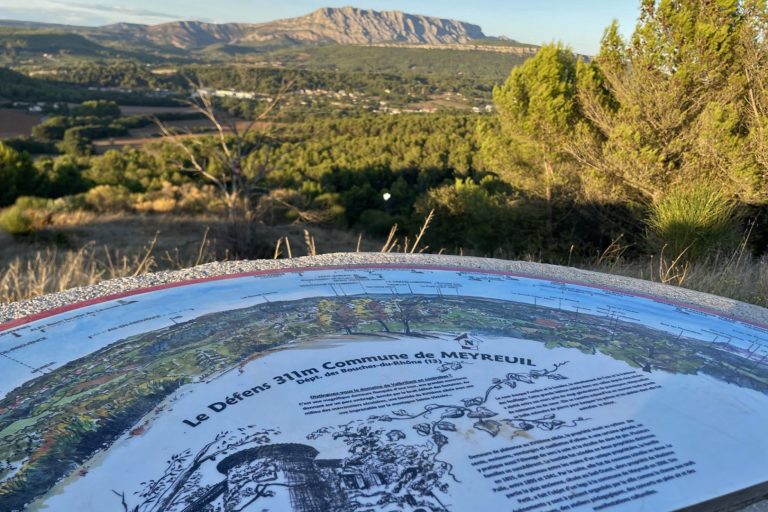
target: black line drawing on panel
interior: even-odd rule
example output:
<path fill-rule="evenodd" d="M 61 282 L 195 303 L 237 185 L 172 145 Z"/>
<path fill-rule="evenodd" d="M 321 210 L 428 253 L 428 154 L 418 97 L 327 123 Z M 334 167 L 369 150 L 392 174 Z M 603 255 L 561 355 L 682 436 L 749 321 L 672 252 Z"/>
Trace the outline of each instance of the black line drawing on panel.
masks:
<path fill-rule="evenodd" d="M 388 415 L 372 416 L 335 426 L 322 427 L 307 435 L 305 442 L 280 442 L 281 432 L 274 430 L 260 430 L 252 426 L 222 433 L 193 455 L 191 450 L 172 456 L 161 478 L 143 483 L 144 489 L 134 494 L 144 501 L 132 508 L 128 506 L 125 494 L 114 491 L 121 501 L 124 512 L 240 512 L 272 509 L 271 505 L 289 503 L 294 512 L 359 512 L 377 510 L 395 510 L 415 512 L 445 512 L 450 510 L 450 489 L 460 482 L 454 474 L 452 465 L 439 457 L 453 436 L 475 430 L 495 437 L 503 432 L 511 440 L 533 429 L 550 431 L 573 427 L 587 419 L 580 417 L 567 421 L 550 414 L 539 417 L 502 417 L 487 404 L 494 392 L 524 384 L 535 385 L 540 379 L 561 380 L 568 378 L 558 371 L 566 362 L 555 364 L 552 369 L 507 374 L 502 378 L 494 378 L 483 395 L 459 400 L 451 404 L 427 404 L 416 414 L 400 409 Z M 322 458 L 317 446 L 329 447 L 329 442 L 343 458 Z"/>

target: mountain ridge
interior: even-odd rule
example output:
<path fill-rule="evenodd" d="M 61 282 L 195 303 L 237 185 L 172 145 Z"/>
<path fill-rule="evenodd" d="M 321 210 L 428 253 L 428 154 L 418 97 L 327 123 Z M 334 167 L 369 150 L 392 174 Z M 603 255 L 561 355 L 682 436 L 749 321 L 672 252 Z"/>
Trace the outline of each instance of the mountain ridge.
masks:
<path fill-rule="evenodd" d="M 457 20 L 405 13 L 400 11 L 376 11 L 347 6 L 339 8 L 320 8 L 304 16 L 261 23 L 212 23 L 200 21 L 176 21 L 153 25 L 118 23 L 97 27 L 70 26 L 9 20 L 0 21 L 0 25 L 10 28 L 29 29 L 68 30 L 100 41 L 144 44 L 188 50 L 193 50 L 216 44 L 235 45 L 255 45 L 272 42 L 303 44 L 307 43 L 368 44 L 394 43 L 436 45 L 464 44 L 478 40 L 487 39 L 480 26 Z"/>

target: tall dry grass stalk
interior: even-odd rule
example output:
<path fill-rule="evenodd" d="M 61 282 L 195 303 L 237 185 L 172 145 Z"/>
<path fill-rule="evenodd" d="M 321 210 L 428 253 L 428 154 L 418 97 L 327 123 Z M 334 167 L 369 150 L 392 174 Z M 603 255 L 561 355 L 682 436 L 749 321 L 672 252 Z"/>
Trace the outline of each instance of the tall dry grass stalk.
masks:
<path fill-rule="evenodd" d="M 435 209 L 432 209 L 426 217 L 416 238 L 411 245 L 407 235 L 401 242 L 397 236 L 398 225 L 394 224 L 380 252 L 385 253 L 400 252 L 413 254 L 417 252 L 422 253 L 426 252 L 429 248 L 428 246 L 418 249 L 420 243 L 424 235 L 430 226 L 434 218 Z"/>
<path fill-rule="evenodd" d="M 614 243 L 610 249 L 614 256 L 605 258 L 605 254 L 593 261 L 579 266 L 585 269 L 647 280 L 686 288 L 768 307 L 768 257 L 755 258 L 748 251 L 749 232 L 735 250 L 715 252 L 692 261 L 687 259 L 687 247 L 682 249 L 679 254 L 670 255 L 667 245 L 663 247 L 658 255 L 650 255 L 646 261 L 638 260 L 628 260 L 623 257 L 624 249 Z"/>
<path fill-rule="evenodd" d="M 167 251 L 160 255 L 156 254 L 157 237 L 153 239 L 139 252 L 132 254 L 126 254 L 113 250 L 106 246 L 98 247 L 94 243 L 88 244 L 77 250 L 62 250 L 55 248 L 48 248 L 36 251 L 28 257 L 18 256 L 3 265 L 0 269 L 0 303 L 6 303 L 28 299 L 73 288 L 92 285 L 105 280 L 139 275 L 158 270 L 169 270 L 186 268 L 216 260 L 206 233 L 197 251 L 193 254 L 186 255 L 177 249 L 172 252 Z"/>
<path fill-rule="evenodd" d="M 27 257 L 17 257 L 5 263 L 0 262 L 0 302 L 4 303 L 27 299 L 76 287 L 92 285 L 104 280 L 137 275 L 158 270 L 186 268 L 216 260 L 215 249 L 206 232 L 197 250 L 192 252 L 176 249 L 158 254 L 156 236 L 141 250 L 132 254 L 122 254 L 105 246 L 88 245 L 78 250 L 61 250 L 53 248 L 38 251 Z M 673 256 L 667 247 L 646 259 L 626 259 L 626 248 L 619 237 L 601 254 L 591 261 L 583 262 L 577 266 L 589 270 L 631 277 L 684 287 L 768 307 L 768 256 L 756 260 L 748 251 L 748 236 L 735 251 L 710 255 L 691 261 L 685 258 L 685 250 Z M 421 242 L 433 219 L 430 212 L 414 242 L 397 237 L 397 226 L 393 227 L 380 252 L 426 252 L 429 247 L 421 247 Z M 290 236 L 281 236 L 274 249 L 274 258 L 293 257 Z M 319 254 L 314 235 L 304 229 L 302 234 L 307 255 Z M 355 240 L 350 240 L 349 250 L 361 251 L 362 235 Z M 541 261 L 540 257 L 529 256 L 528 261 Z"/>

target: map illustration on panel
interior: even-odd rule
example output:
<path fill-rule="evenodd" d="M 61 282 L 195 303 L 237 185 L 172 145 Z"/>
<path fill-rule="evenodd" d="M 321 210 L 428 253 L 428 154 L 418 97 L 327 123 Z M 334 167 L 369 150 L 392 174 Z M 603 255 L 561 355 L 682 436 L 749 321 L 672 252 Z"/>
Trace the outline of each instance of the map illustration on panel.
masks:
<path fill-rule="evenodd" d="M 679 509 L 766 484 L 765 461 L 768 456 L 768 331 L 763 327 L 713 313 L 625 292 L 498 272 L 412 267 L 358 267 L 267 272 L 191 283 L 114 298 L 22 323 L 0 326 L 0 510 L 62 510 L 134 512 L 337 511 L 450 511 L 498 509 L 519 512 L 581 510 L 641 511 Z"/>

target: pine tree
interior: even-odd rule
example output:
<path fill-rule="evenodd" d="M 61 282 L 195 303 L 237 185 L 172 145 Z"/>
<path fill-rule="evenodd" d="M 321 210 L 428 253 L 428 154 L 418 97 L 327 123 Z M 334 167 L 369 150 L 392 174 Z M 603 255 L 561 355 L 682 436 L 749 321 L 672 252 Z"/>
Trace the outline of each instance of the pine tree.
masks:
<path fill-rule="evenodd" d="M 747 111 L 745 124 L 749 134 L 747 138 L 748 149 L 754 156 L 755 160 L 761 171 L 760 177 L 763 183 L 768 172 L 768 6 L 765 0 L 748 0 L 744 6 L 745 16 L 748 21 L 743 28 L 739 51 L 745 77 Z"/>
<path fill-rule="evenodd" d="M 615 22 L 605 31 L 600 53 L 593 64 L 584 68 L 579 85 L 579 103 L 595 131 L 593 140 L 569 147 L 575 157 L 602 179 L 607 192 L 625 199 L 643 201 L 658 199 L 671 188 L 698 183 L 718 183 L 732 194 L 748 200 L 760 196 L 765 167 L 758 155 L 764 136 L 759 135 L 765 116 L 765 96 L 760 76 L 765 76 L 765 0 L 643 0 L 638 24 L 629 42 L 622 40 Z M 750 93 L 759 99 L 750 101 Z"/>
<path fill-rule="evenodd" d="M 494 100 L 501 123 L 502 131 L 522 157 L 521 168 L 527 168 L 533 171 L 540 186 L 539 191 L 547 203 L 547 229 L 551 234 L 553 225 L 552 211 L 556 188 L 568 185 L 573 191 L 577 186 L 571 158 L 565 149 L 567 140 L 573 136 L 582 118 L 577 101 L 577 60 L 572 51 L 558 44 L 545 45 L 536 55 L 514 70 L 503 85 L 494 89 Z M 507 179 L 515 185 L 515 178 L 508 175 Z"/>

